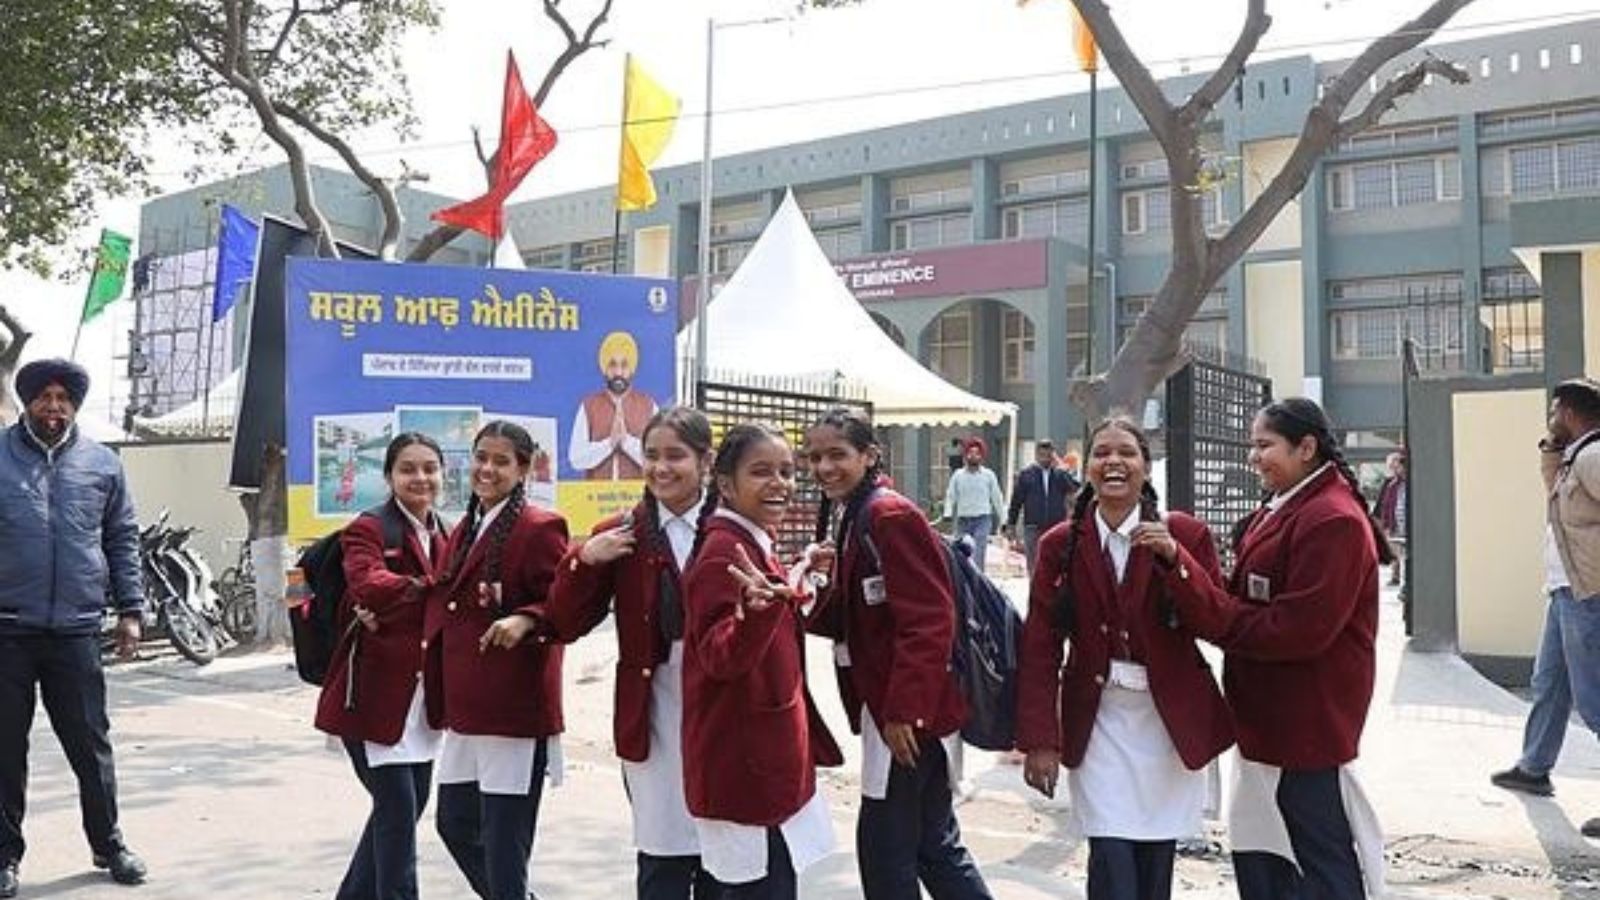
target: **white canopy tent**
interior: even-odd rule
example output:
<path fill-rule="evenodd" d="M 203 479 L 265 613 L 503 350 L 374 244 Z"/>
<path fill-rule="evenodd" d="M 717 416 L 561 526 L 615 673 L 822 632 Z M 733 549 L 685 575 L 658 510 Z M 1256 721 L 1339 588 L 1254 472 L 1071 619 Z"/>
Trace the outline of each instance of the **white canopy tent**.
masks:
<path fill-rule="evenodd" d="M 134 433 L 164 437 L 189 437 L 227 435 L 234 427 L 242 369 L 236 369 L 212 387 L 206 395 L 158 416 L 152 417 L 134 417 Z"/>
<path fill-rule="evenodd" d="M 1007 484 L 1015 470 L 1017 405 L 977 396 L 940 378 L 893 341 L 847 288 L 817 242 L 791 190 L 731 279 L 717 291 L 707 316 L 707 372 L 841 379 L 860 387 L 873 406 L 875 423 L 888 426 L 923 426 L 997 423 L 1003 418 L 1010 419 Z M 692 360 L 693 323 L 681 333 L 680 359 Z"/>

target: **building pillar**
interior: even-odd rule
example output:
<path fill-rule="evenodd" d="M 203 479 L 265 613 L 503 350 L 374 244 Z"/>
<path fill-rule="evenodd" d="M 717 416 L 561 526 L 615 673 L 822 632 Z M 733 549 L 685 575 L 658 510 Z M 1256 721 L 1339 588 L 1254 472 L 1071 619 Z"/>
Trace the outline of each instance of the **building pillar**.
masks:
<path fill-rule="evenodd" d="M 1327 320 L 1326 293 L 1321 262 L 1323 219 L 1326 206 L 1325 191 L 1326 177 L 1324 165 L 1319 161 L 1314 167 L 1302 192 L 1300 203 L 1302 222 L 1302 291 L 1304 315 L 1303 360 L 1305 385 L 1274 385 L 1274 395 L 1279 397 L 1305 393 L 1326 396 L 1329 387 L 1322 382 L 1328 356 L 1325 324 Z M 1310 389 L 1312 384 L 1318 386 L 1317 390 Z"/>
<path fill-rule="evenodd" d="M 1540 254 L 1540 282 L 1543 302 L 1544 354 L 1544 372 L 1546 385 L 1552 388 L 1564 380 L 1585 376 L 1585 334 L 1581 252 L 1545 252 Z"/>
<path fill-rule="evenodd" d="M 1069 395 L 1072 374 L 1069 368 L 1068 347 L 1067 279 L 1061 276 L 1069 270 L 1065 259 L 1058 260 L 1053 257 L 1068 255 L 1068 247 L 1060 241 L 1050 241 L 1049 248 L 1052 259 L 1048 270 L 1051 274 L 1045 290 L 1045 299 L 1032 318 L 1035 329 L 1035 356 L 1033 394 L 1033 436 L 1036 440 L 1047 436 L 1064 448 L 1064 441 L 1081 433 L 1081 427 L 1075 427 Z"/>
<path fill-rule="evenodd" d="M 890 247 L 889 232 L 887 218 L 889 204 L 888 191 L 888 179 L 878 174 L 868 174 L 861 177 L 861 222 L 860 226 L 862 253 L 867 254 L 887 251 Z"/>
<path fill-rule="evenodd" d="M 1000 238 L 998 166 L 994 161 L 986 157 L 980 157 L 972 160 L 970 166 L 971 174 L 972 212 L 971 216 L 972 232 L 971 237 L 974 242 L 992 240 Z"/>
<path fill-rule="evenodd" d="M 1489 371 L 1491 367 L 1484 365 L 1484 330 L 1481 324 L 1480 310 L 1482 301 L 1483 241 L 1480 184 L 1481 157 L 1479 152 L 1477 114 L 1468 113 L 1458 117 L 1457 123 L 1460 182 L 1460 216 L 1458 221 L 1463 291 L 1462 301 L 1464 367 L 1468 372 Z"/>

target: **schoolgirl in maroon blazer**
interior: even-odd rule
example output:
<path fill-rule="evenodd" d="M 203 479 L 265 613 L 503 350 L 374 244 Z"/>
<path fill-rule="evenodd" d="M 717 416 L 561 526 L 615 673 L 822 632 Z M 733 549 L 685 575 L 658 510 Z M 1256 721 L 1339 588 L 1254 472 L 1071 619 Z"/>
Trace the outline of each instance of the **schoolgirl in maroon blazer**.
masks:
<path fill-rule="evenodd" d="M 633 814 L 635 844 L 638 851 L 637 893 L 641 900 L 708 900 L 720 889 L 701 866 L 698 835 L 684 798 L 682 749 L 684 620 L 682 572 L 701 524 L 717 504 L 703 489 L 713 454 L 711 422 L 696 409 L 680 406 L 657 412 L 642 429 L 645 497 L 627 516 L 613 516 L 599 523 L 588 540 L 569 549 L 559 568 L 542 619 L 554 639 L 570 642 L 582 637 L 614 611 L 618 649 L 613 733 Z"/>
<path fill-rule="evenodd" d="M 373 800 L 368 820 L 336 895 L 342 897 L 416 897 L 415 824 L 426 807 L 440 734 L 427 723 L 421 676 L 424 597 L 444 552 L 444 538 L 433 506 L 442 485 L 443 454 L 437 442 L 425 435 L 410 431 L 394 438 L 387 447 L 382 470 L 391 493 L 382 511 L 357 517 L 346 526 L 340 537 L 346 588 L 338 621 L 349 623 L 359 615 L 367 627 L 344 630 L 319 696 L 315 724 L 321 730 L 341 738 L 359 780 Z M 400 547 L 385 546 L 385 519 L 402 524 Z"/>
<path fill-rule="evenodd" d="M 917 505 L 880 484 L 881 455 L 869 418 L 859 409 L 837 407 L 824 414 L 807 432 L 804 450 L 812 474 L 825 496 L 820 522 L 830 524 L 832 510 L 839 509 L 835 573 L 810 627 L 836 640 L 837 674 L 843 702 L 853 728 L 863 735 L 862 805 L 857 826 L 857 858 L 866 900 L 920 897 L 921 885 L 940 898 L 987 898 L 992 896 L 963 842 L 952 806 L 950 765 L 942 739 L 957 735 L 967 713 L 950 665 L 956 625 L 953 587 L 940 540 Z"/>
<path fill-rule="evenodd" d="M 492 420 L 479 431 L 473 446 L 471 497 L 466 518 L 453 530 L 447 550 L 447 567 L 429 597 L 425 619 L 427 702 L 430 722 L 446 731 L 438 765 L 438 831 L 474 891 L 485 900 L 526 900 L 527 870 L 544 778 L 560 748 L 555 742 L 563 728 L 561 701 L 561 647 L 535 639 L 535 623 L 568 542 L 565 520 L 526 504 L 523 486 L 531 465 L 534 444 L 526 430 L 513 423 Z"/>
<path fill-rule="evenodd" d="M 1204 767 L 1232 743 L 1228 709 L 1192 634 L 1176 621 L 1157 558 L 1146 548 L 1133 546 L 1140 530 L 1164 532 L 1188 549 L 1195 562 L 1192 577 L 1221 579 L 1211 535 L 1203 523 L 1178 511 L 1161 518 L 1149 480 L 1150 450 L 1145 434 L 1130 420 L 1113 417 L 1091 432 L 1083 489 L 1068 520 L 1050 529 L 1040 540 L 1021 652 L 1018 706 L 1018 747 L 1026 753 L 1025 781 L 1047 796 L 1053 796 L 1061 766 L 1068 768 L 1072 805 L 1090 842 L 1086 896 L 1092 900 L 1130 897 L 1152 900 L 1170 898 L 1176 839 L 1199 835 L 1207 785 Z M 1063 668 L 1063 644 L 1071 645 Z"/>
<path fill-rule="evenodd" d="M 1178 543 L 1154 534 L 1143 544 L 1172 563 L 1165 577 L 1181 622 L 1225 650 L 1224 687 L 1234 715 L 1241 760 L 1235 786 L 1231 832 L 1242 900 L 1296 896 L 1358 897 L 1381 884 L 1382 854 L 1375 818 L 1346 765 L 1355 759 L 1374 685 L 1379 565 L 1393 555 L 1368 511 L 1323 410 L 1310 399 L 1291 398 L 1268 405 L 1253 420 L 1251 458 L 1270 497 L 1243 528 L 1232 576 L 1224 587 L 1200 576 L 1198 559 Z"/>
<path fill-rule="evenodd" d="M 843 758 L 812 703 L 805 681 L 802 608 L 810 599 L 787 582 L 785 568 L 775 559 L 772 532 L 784 519 L 794 491 L 794 458 L 781 432 L 767 425 L 741 424 L 729 429 L 718 449 L 713 471 L 721 504 L 706 522 L 685 578 L 684 731 L 684 774 L 688 808 L 696 820 L 704 867 L 737 898 L 795 898 L 798 872 L 833 850 L 833 836 L 826 801 L 816 788 L 815 767 L 840 764 Z"/>

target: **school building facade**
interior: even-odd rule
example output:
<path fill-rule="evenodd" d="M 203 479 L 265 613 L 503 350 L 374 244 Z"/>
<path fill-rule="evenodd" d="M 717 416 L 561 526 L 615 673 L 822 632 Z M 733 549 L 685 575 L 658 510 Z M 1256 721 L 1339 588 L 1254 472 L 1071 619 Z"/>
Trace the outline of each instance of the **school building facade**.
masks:
<path fill-rule="evenodd" d="M 1089 170 L 1089 97 L 1082 93 L 974 111 L 715 159 L 711 267 L 714 278 L 733 272 L 788 189 L 793 189 L 823 248 L 881 327 L 928 367 L 975 394 L 1018 403 L 1022 460 L 1036 439 L 1073 440 L 1083 428 L 1065 390 L 1071 377 L 1103 366 L 1157 289 L 1167 268 L 1170 227 L 1167 171 L 1161 152 L 1126 96 L 1116 88 L 1101 91 L 1095 169 Z M 1545 197 L 1600 195 L 1600 19 L 1429 46 L 1471 72 L 1470 85 L 1430 84 L 1369 131 L 1345 141 L 1319 162 L 1305 189 L 1213 291 L 1188 329 L 1190 341 L 1257 361 L 1281 395 L 1303 393 L 1322 398 L 1342 430 L 1351 456 L 1374 466 L 1402 440 L 1401 345 L 1410 336 L 1428 370 L 1516 377 L 1543 367 L 1544 317 L 1539 286 L 1511 250 L 1510 203 Z M 1346 62 L 1294 56 L 1251 64 L 1216 111 L 1203 142 L 1209 166 L 1227 176 L 1204 197 L 1207 220 L 1219 233 L 1239 217 L 1288 158 L 1308 107 Z M 608 186 L 513 205 L 507 216 L 527 264 L 540 267 L 611 271 L 614 187 Z M 620 270 L 690 279 L 697 275 L 700 167 L 691 163 L 655 172 L 660 203 L 625 220 Z M 935 429 L 900 435 L 893 450 L 897 481 L 924 501 L 942 484 L 947 440 L 972 429 Z M 319 172 L 339 237 L 369 243 L 378 228 L 374 202 L 345 175 Z M 192 213 L 203 189 L 154 201 L 144 209 L 149 229 Z M 266 188 L 256 210 L 288 214 L 292 207 L 284 191 Z M 410 212 L 407 245 L 427 229 L 421 196 Z M 1098 255 L 1092 267 L 1084 250 L 1092 191 Z M 454 262 L 482 262 L 482 240 L 463 239 Z M 1203 75 L 1165 80 L 1168 95 L 1181 98 Z M 279 166 L 256 174 L 265 183 L 286 182 Z M 985 434 L 994 448 L 1006 435 L 997 427 Z"/>

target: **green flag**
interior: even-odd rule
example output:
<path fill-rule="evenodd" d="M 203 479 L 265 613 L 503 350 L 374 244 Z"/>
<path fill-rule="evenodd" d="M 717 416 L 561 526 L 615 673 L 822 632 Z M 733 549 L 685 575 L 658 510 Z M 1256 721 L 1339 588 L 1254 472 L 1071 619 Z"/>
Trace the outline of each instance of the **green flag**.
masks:
<path fill-rule="evenodd" d="M 97 252 L 93 276 L 88 289 L 80 321 L 87 323 L 122 295 L 128 269 L 131 241 L 129 237 L 103 228 Z"/>

